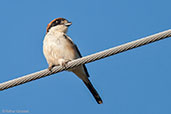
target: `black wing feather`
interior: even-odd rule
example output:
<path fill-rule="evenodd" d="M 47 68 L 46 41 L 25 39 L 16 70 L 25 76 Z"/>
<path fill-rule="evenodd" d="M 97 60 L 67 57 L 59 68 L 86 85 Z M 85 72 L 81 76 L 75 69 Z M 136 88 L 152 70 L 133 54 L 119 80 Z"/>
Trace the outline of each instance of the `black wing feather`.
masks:
<path fill-rule="evenodd" d="M 90 77 L 87 69 L 84 63 L 83 66 L 85 72 L 88 77 Z M 82 57 L 82 56 L 79 50 L 78 51 L 78 47 L 74 44 L 74 46 L 80 57 Z"/>

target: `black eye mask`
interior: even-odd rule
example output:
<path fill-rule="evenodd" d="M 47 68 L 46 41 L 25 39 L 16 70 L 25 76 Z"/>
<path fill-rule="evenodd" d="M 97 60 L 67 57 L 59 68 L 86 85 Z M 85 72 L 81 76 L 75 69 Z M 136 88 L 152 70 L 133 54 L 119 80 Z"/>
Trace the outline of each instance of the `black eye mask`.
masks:
<path fill-rule="evenodd" d="M 57 20 L 53 22 L 49 28 L 49 30 L 52 26 L 53 27 L 57 25 L 61 25 L 65 23 L 62 22 L 65 20 Z"/>
<path fill-rule="evenodd" d="M 49 30 L 49 29 L 55 26 L 64 24 L 65 19 L 61 18 L 62 19 L 57 19 L 53 21 L 47 29 L 47 33 Z"/>
<path fill-rule="evenodd" d="M 51 24 L 50 28 L 54 26 L 59 25 L 61 22 L 61 20 L 57 20 L 55 21 Z"/>

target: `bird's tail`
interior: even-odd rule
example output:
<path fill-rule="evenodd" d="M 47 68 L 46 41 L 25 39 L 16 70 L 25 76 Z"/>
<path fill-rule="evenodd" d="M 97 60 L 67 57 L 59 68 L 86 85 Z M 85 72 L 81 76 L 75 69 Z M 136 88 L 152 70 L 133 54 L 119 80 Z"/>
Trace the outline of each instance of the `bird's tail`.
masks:
<path fill-rule="evenodd" d="M 87 82 L 83 81 L 84 83 L 87 87 L 94 97 L 98 104 L 102 104 L 103 102 L 99 95 L 91 83 L 89 79 L 88 80 Z"/>

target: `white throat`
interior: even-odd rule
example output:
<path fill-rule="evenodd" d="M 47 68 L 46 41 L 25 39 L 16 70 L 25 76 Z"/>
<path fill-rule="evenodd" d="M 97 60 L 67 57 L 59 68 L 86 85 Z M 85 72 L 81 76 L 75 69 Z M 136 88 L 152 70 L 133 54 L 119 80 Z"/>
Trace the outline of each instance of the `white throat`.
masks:
<path fill-rule="evenodd" d="M 53 27 L 48 31 L 51 32 L 62 32 L 66 33 L 68 29 L 68 27 L 64 25 L 56 25 L 58 26 Z"/>

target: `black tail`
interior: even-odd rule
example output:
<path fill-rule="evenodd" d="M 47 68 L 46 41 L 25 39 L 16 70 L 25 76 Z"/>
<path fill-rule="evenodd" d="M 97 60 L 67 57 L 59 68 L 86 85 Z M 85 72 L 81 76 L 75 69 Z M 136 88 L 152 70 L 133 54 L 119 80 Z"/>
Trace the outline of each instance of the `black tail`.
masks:
<path fill-rule="evenodd" d="M 94 97 L 98 104 L 102 104 L 103 102 L 99 95 L 89 80 L 88 81 L 88 82 L 83 81 L 84 83 L 87 87 Z"/>

